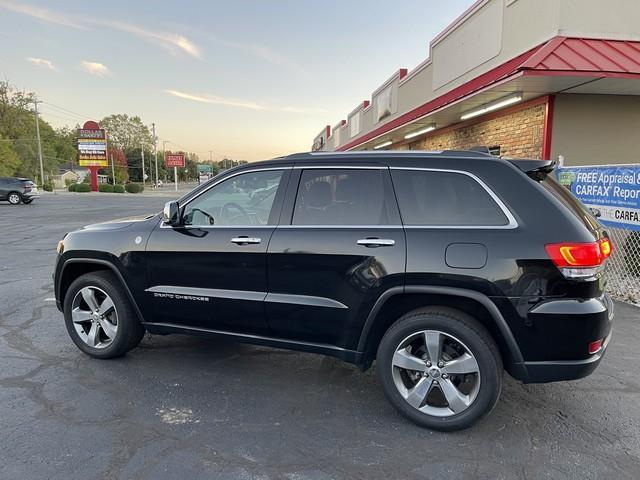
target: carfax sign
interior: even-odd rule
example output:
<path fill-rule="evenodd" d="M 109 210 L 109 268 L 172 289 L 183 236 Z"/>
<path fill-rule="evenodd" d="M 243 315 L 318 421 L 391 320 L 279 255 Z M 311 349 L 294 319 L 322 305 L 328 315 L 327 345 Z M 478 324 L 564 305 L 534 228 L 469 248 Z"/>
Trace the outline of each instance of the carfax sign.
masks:
<path fill-rule="evenodd" d="M 588 207 L 600 212 L 599 220 L 603 225 L 640 231 L 640 165 L 620 165 L 622 166 L 584 167 L 566 167 L 558 169 L 558 178 L 561 184 L 570 189 L 574 195 L 578 198 Z"/>

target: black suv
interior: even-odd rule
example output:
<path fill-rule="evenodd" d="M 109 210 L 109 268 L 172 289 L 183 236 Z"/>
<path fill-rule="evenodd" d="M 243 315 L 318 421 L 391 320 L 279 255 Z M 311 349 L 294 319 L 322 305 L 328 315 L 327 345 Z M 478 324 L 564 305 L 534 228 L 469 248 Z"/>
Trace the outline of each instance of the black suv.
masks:
<path fill-rule="evenodd" d="M 36 184 L 30 180 L 25 178 L 9 177 L 0 177 L 0 201 L 3 200 L 15 205 L 22 203 L 29 204 L 35 199 L 40 196 Z"/>
<path fill-rule="evenodd" d="M 299 154 L 230 169 L 165 207 L 163 214 L 93 225 L 67 235 L 58 247 L 54 292 L 71 338 L 83 352 L 102 359 L 121 355 L 138 345 L 145 331 L 155 334 L 181 333 L 224 336 L 239 341 L 331 355 L 366 369 L 376 360 L 380 381 L 389 400 L 402 414 L 418 424 L 443 431 L 467 427 L 492 410 L 500 395 L 503 369 L 522 382 L 545 382 L 580 378 L 594 371 L 601 359 L 611 335 L 613 304 L 605 294 L 604 264 L 612 249 L 606 233 L 590 212 L 552 177 L 553 161 L 505 160 L 476 152 L 385 152 Z"/>

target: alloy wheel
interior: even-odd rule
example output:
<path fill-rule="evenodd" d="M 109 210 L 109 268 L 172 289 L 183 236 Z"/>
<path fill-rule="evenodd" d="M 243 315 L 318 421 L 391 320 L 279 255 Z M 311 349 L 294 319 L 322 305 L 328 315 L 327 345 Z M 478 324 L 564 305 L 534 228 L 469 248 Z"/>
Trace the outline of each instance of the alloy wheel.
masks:
<path fill-rule="evenodd" d="M 475 357 L 468 347 L 454 336 L 438 330 L 426 330 L 413 333 L 400 342 L 395 351 L 392 361 L 392 373 L 395 386 L 400 394 L 411 406 L 425 414 L 440 417 L 448 417 L 461 413 L 471 406 L 477 396 L 480 385 L 480 371 Z"/>
<path fill-rule="evenodd" d="M 11 193 L 8 198 L 9 203 L 16 205 L 20 203 L 21 198 L 20 197 L 17 193 Z"/>
<path fill-rule="evenodd" d="M 74 297 L 72 304 L 72 310 L 71 314 L 74 328 L 80 338 L 84 343 L 93 348 L 100 349 L 108 347 L 114 340 L 118 332 L 118 315 L 113 301 L 105 291 L 95 286 L 87 286 L 79 290 Z"/>

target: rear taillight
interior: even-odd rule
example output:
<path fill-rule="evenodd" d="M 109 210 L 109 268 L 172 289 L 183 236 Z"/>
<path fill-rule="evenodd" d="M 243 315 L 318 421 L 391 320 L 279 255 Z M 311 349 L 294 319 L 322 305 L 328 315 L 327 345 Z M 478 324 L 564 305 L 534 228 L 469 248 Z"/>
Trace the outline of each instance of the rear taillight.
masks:
<path fill-rule="evenodd" d="M 595 276 L 605 260 L 612 254 L 612 244 L 608 238 L 604 238 L 595 242 L 581 243 L 564 243 L 546 244 L 545 249 L 550 258 L 553 262 L 562 272 L 568 278 L 575 278 L 588 279 Z"/>
<path fill-rule="evenodd" d="M 602 350 L 604 343 L 604 339 L 601 339 L 596 341 L 589 343 L 588 347 L 588 351 L 590 355 L 596 354 Z"/>

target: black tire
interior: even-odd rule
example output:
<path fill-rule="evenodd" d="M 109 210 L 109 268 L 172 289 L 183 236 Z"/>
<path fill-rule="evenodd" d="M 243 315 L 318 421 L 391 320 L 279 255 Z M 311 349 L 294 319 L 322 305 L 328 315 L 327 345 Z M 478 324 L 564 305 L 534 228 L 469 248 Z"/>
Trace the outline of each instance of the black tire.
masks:
<path fill-rule="evenodd" d="M 33 199 L 23 199 L 23 203 L 26 204 L 31 204 L 33 201 Z"/>
<path fill-rule="evenodd" d="M 71 284 L 65 296 L 63 308 L 66 328 L 72 340 L 80 350 L 92 357 L 103 359 L 115 358 L 123 355 L 137 346 L 143 337 L 145 332 L 121 282 L 114 274 L 108 271 L 99 271 L 80 276 Z M 117 311 L 117 320 L 118 328 L 115 337 L 108 346 L 101 348 L 94 348 L 83 341 L 80 337 L 74 326 L 71 313 L 73 300 L 77 293 L 84 287 L 96 287 L 102 290 L 112 299 Z"/>
<path fill-rule="evenodd" d="M 17 192 L 9 192 L 7 196 L 7 198 L 8 202 L 12 205 L 19 205 L 23 200 L 21 195 Z"/>
<path fill-rule="evenodd" d="M 503 366 L 498 347 L 488 331 L 473 317 L 457 310 L 445 307 L 426 307 L 407 313 L 391 326 L 380 342 L 377 354 L 377 370 L 385 394 L 393 406 L 405 417 L 420 426 L 442 431 L 451 431 L 464 429 L 471 426 L 493 410 L 499 398 L 502 386 Z M 397 348 L 403 340 L 415 333 L 425 330 L 437 330 L 460 340 L 468 349 L 475 358 L 479 369 L 480 383 L 475 399 L 467 408 L 459 413 L 444 417 L 426 414 L 409 404 L 400 393 L 394 382 L 392 360 Z"/>

